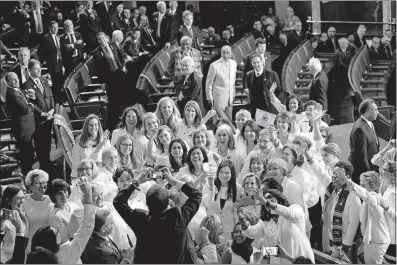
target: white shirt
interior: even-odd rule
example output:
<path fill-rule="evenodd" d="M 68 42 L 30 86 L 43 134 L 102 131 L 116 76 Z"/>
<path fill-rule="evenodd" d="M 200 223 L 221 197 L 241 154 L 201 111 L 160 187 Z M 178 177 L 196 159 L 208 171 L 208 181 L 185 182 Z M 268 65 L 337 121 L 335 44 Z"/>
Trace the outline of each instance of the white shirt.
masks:
<path fill-rule="evenodd" d="M 28 67 L 21 64 L 20 63 L 21 73 L 21 79 L 22 83 L 21 84 L 25 83 L 29 77 L 30 76 L 30 72 L 28 71 Z M 25 74 L 25 70 L 26 68 L 28 74 L 26 77 Z"/>

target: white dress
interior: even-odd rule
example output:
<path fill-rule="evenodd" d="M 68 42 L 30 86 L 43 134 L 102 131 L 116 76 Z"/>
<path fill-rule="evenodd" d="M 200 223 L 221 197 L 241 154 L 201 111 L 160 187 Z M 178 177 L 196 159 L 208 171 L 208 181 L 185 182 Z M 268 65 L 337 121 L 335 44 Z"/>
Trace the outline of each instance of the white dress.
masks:
<path fill-rule="evenodd" d="M 27 218 L 28 222 L 28 232 L 29 244 L 27 248 L 27 252 L 30 252 L 30 247 L 32 238 L 36 231 L 40 228 L 44 226 L 49 226 L 49 219 L 50 213 L 53 207 L 53 203 L 47 195 L 44 195 L 44 200 L 40 201 L 33 200 L 30 195 L 27 195 L 23 204 L 23 209 Z"/>
<path fill-rule="evenodd" d="M 5 227 L 6 233 L 4 236 L 3 241 L 1 244 L 1 259 L 2 263 L 12 258 L 12 257 L 14 250 L 16 235 L 16 230 L 14 225 L 8 220 L 6 220 L 4 224 L 5 224 Z"/>
<path fill-rule="evenodd" d="M 62 244 L 68 241 L 72 238 L 74 237 L 74 235 L 70 233 L 70 224 L 72 213 L 71 209 L 67 210 L 63 210 L 55 207 L 51 210 L 49 217 L 49 225 L 59 231 L 59 233 L 61 237 L 61 242 Z"/>
<path fill-rule="evenodd" d="M 188 148 L 194 146 L 193 139 L 193 134 L 197 131 L 204 130 L 202 129 L 206 130 L 206 126 L 203 124 L 197 127 L 193 126 L 191 127 L 187 127 L 187 126 L 183 120 L 182 121 L 178 123 L 175 125 L 176 131 L 176 133 L 175 138 L 179 138 L 183 140 L 188 144 Z"/>

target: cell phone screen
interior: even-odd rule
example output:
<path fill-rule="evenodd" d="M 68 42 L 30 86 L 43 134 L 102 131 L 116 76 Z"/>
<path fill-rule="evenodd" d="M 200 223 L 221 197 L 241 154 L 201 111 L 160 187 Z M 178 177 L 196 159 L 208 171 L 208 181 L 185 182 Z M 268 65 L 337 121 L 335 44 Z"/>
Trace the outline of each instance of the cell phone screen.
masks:
<path fill-rule="evenodd" d="M 237 201 L 240 207 L 246 207 L 244 206 L 254 205 L 255 203 L 255 199 L 253 195 L 249 195 L 251 196 L 247 196 L 238 200 Z"/>

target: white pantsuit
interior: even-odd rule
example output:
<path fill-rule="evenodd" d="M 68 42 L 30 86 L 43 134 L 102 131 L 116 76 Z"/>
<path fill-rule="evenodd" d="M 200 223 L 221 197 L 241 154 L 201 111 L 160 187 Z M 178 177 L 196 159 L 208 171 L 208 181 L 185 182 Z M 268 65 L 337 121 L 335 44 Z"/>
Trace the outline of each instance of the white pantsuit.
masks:
<path fill-rule="evenodd" d="M 206 81 L 206 95 L 207 99 L 212 101 L 219 117 L 226 115 L 232 122 L 232 112 L 233 104 L 235 93 L 235 84 L 237 68 L 237 62 L 231 59 L 227 62 L 222 58 L 211 64 L 208 73 Z"/>

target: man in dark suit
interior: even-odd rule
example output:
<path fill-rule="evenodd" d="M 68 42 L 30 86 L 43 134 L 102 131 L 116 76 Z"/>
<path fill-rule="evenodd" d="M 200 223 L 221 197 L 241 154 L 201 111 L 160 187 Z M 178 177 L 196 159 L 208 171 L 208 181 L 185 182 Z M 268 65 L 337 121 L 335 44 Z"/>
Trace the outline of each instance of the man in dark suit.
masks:
<path fill-rule="evenodd" d="M 18 53 L 18 62 L 19 62 L 15 68 L 14 67 L 13 72 L 17 74 L 19 80 L 19 84 L 23 84 L 27 81 L 30 76 L 30 74 L 28 68 L 28 63 L 31 57 L 29 48 L 25 47 L 21 47 Z"/>
<path fill-rule="evenodd" d="M 379 48 L 380 48 L 380 39 L 378 37 L 374 37 L 372 40 L 372 44 L 369 50 L 370 57 L 372 61 L 375 60 L 383 60 L 381 52 Z"/>
<path fill-rule="evenodd" d="M 356 33 L 355 31 L 353 34 L 354 38 L 354 43 L 357 49 L 359 49 L 366 44 L 366 35 L 365 37 L 366 31 L 366 26 L 364 25 L 359 25 L 359 26 Z"/>
<path fill-rule="evenodd" d="M 178 5 L 178 2 L 176 1 L 170 1 L 169 4 L 170 10 L 169 8 L 168 13 L 170 16 L 170 29 L 171 33 L 170 42 L 171 42 L 175 39 L 176 39 L 181 26 L 183 24 L 182 15 L 182 11 L 181 11 L 177 9 Z"/>
<path fill-rule="evenodd" d="M 146 202 L 149 210 L 148 214 L 136 209 L 132 210 L 128 204 L 128 201 L 131 195 L 136 189 L 138 185 L 149 180 L 143 177 L 136 181 L 127 188 L 119 192 L 114 201 L 114 206 L 120 215 L 133 231 L 137 238 L 134 260 L 134 264 L 144 263 L 181 264 L 190 264 L 197 263 L 197 257 L 195 248 L 189 230 L 187 226 L 198 210 L 203 195 L 190 183 L 185 183 L 175 180 L 170 171 L 167 169 L 162 172 L 162 178 L 166 179 L 168 183 L 180 190 L 189 198 L 186 201 L 180 208 L 169 208 L 169 197 L 168 190 L 163 186 L 156 184 L 149 189 L 146 196 Z M 155 249 L 156 255 L 152 254 Z"/>
<path fill-rule="evenodd" d="M 131 61 L 133 57 L 138 57 L 138 61 L 142 56 L 146 56 L 150 53 L 146 51 L 141 44 L 141 31 L 139 28 L 135 28 L 130 31 L 130 33 L 125 40 L 123 46 L 124 54 L 131 57 Z"/>
<path fill-rule="evenodd" d="M 110 37 L 114 30 L 111 17 L 113 15 L 114 11 L 114 7 L 112 3 L 112 1 L 99 1 L 98 3 L 97 1 L 95 8 L 99 18 L 100 18 L 101 29 L 108 35 L 109 35 Z"/>
<path fill-rule="evenodd" d="M 254 54 L 259 54 L 261 57 L 264 64 L 265 69 L 269 70 L 270 71 L 272 70 L 271 63 L 271 59 L 270 55 L 266 52 L 266 47 L 267 47 L 265 39 L 258 38 L 255 41 L 256 50 L 252 53 L 248 54 L 244 62 L 243 77 L 243 83 L 245 79 L 248 72 L 252 70 L 253 68 L 251 60 L 251 56 Z"/>
<path fill-rule="evenodd" d="M 166 11 L 166 3 L 162 1 L 158 1 L 160 2 L 157 2 L 157 6 L 158 12 L 153 13 L 153 22 L 152 27 L 154 31 L 157 41 L 159 45 L 159 49 L 163 48 L 166 44 L 170 47 L 170 40 L 171 34 L 170 30 L 171 16 Z"/>
<path fill-rule="evenodd" d="M 113 28 L 116 30 L 120 30 L 122 27 L 123 13 L 123 8 L 124 10 L 123 4 L 119 4 L 116 9 L 116 11 L 111 17 L 112 22 L 113 24 Z"/>
<path fill-rule="evenodd" d="M 88 0 L 85 4 L 85 11 L 80 14 L 80 31 L 84 41 L 86 43 L 85 50 L 87 54 L 93 51 L 97 46 L 97 41 L 96 36 L 101 30 L 100 20 L 96 13 L 92 8 L 93 8 L 93 2 Z"/>
<path fill-rule="evenodd" d="M 31 31 L 30 26 L 31 28 L 31 18 L 27 11 L 23 9 L 24 1 L 20 1 L 15 8 L 12 13 L 12 25 L 15 29 L 16 42 L 18 43 L 20 47 L 28 47 L 29 40 L 29 36 Z"/>
<path fill-rule="evenodd" d="M 134 26 L 132 22 L 131 15 L 131 13 L 129 9 L 124 9 L 123 12 L 123 18 L 121 22 L 121 30 L 123 31 L 124 35 L 128 35 L 127 34 Z"/>
<path fill-rule="evenodd" d="M 82 38 L 79 32 L 75 32 L 73 29 L 73 24 L 71 20 L 66 20 L 64 23 L 65 35 L 61 38 L 61 42 L 63 47 L 63 59 L 65 70 L 66 77 L 75 67 L 78 64 L 83 60 L 83 53 L 82 48 L 83 50 L 84 44 Z"/>
<path fill-rule="evenodd" d="M 359 105 L 359 112 L 362 116 L 354 123 L 350 137 L 350 152 L 349 159 L 354 169 L 352 180 L 359 185 L 360 181 L 359 177 L 362 173 L 368 171 L 377 171 L 377 166 L 372 164 L 371 161 L 372 157 L 379 152 L 379 141 L 373 123 L 376 120 L 379 113 L 376 103 L 371 99 L 366 99 Z"/>
<path fill-rule="evenodd" d="M 287 36 L 288 40 L 288 45 L 290 45 L 290 48 L 291 50 L 298 46 L 304 39 L 305 37 L 303 33 L 302 32 L 302 23 L 299 21 L 298 20 L 295 24 L 295 29 L 291 30 L 288 34 Z"/>
<path fill-rule="evenodd" d="M 118 120 L 120 109 L 122 108 L 123 96 L 125 85 L 125 76 L 126 72 L 124 55 L 122 51 L 116 43 L 108 41 L 108 38 L 104 32 L 97 33 L 97 38 L 99 46 L 97 50 L 94 51 L 93 57 L 94 63 L 97 70 L 98 76 L 101 82 L 106 83 L 106 88 L 108 99 L 108 125 L 111 130 L 115 126 Z"/>
<path fill-rule="evenodd" d="M 133 27 L 138 27 L 139 25 L 140 16 L 141 16 L 138 8 L 132 8 L 131 11 L 131 21 L 133 25 Z"/>
<path fill-rule="evenodd" d="M 192 47 L 200 51 L 201 51 L 201 46 L 203 42 L 203 38 L 201 32 L 202 31 L 195 26 L 192 26 L 193 22 L 193 13 L 188 10 L 185 10 L 182 15 L 184 24 L 183 25 L 179 31 L 178 36 L 178 43 L 180 43 L 181 38 L 184 36 L 188 36 L 192 38 L 193 44 L 192 42 Z"/>
<path fill-rule="evenodd" d="M 78 1 L 75 5 L 75 9 L 71 10 L 68 16 L 68 18 L 72 21 L 74 25 L 79 25 L 79 20 L 80 15 L 84 10 L 84 3 L 80 1 Z"/>
<path fill-rule="evenodd" d="M 20 157 L 22 172 L 25 176 L 31 169 L 34 162 L 34 150 L 32 141 L 35 128 L 35 120 L 34 116 L 35 106 L 28 101 L 24 91 L 20 89 L 18 76 L 13 72 L 6 73 L 5 79 L 7 86 L 6 102 L 12 117 L 12 132 L 17 142 L 17 146 L 20 151 Z"/>
<path fill-rule="evenodd" d="M 339 43 L 337 38 L 336 37 L 336 29 L 333 27 L 329 27 L 327 32 L 328 36 L 327 45 L 333 47 L 333 52 L 337 52 L 336 51 L 339 47 Z"/>
<path fill-rule="evenodd" d="M 328 101 L 327 97 L 328 85 L 328 77 L 326 73 L 322 70 L 322 66 L 320 61 L 316 58 L 311 58 L 308 64 L 309 70 L 313 75 L 314 76 L 313 80 L 311 84 L 309 95 L 309 100 L 313 100 L 319 103 L 323 106 L 323 110 L 328 110 Z"/>
<path fill-rule="evenodd" d="M 63 103 L 62 89 L 64 80 L 63 73 L 62 56 L 63 48 L 61 44 L 60 40 L 58 36 L 58 23 L 54 21 L 50 21 L 50 31 L 44 39 L 38 50 L 39 57 L 43 62 L 47 62 L 50 75 L 53 83 L 52 87 L 55 103 Z"/>
<path fill-rule="evenodd" d="M 54 113 L 54 101 L 50 86 L 47 79 L 41 76 L 41 66 L 39 61 L 33 59 L 29 61 L 28 67 L 30 74 L 30 78 L 24 83 L 23 88 L 26 91 L 34 91 L 35 97 L 28 100 L 38 107 L 38 111 L 35 112 L 35 125 L 36 129 L 33 136 L 36 154 L 40 164 L 40 168 L 47 172 L 52 172 L 52 166 L 50 161 L 51 141 L 51 133 L 53 121 L 52 117 Z M 38 112 L 46 113 L 46 115 L 40 114 Z"/>
<path fill-rule="evenodd" d="M 256 109 L 259 109 L 276 114 L 278 112 L 274 107 L 271 102 L 270 94 L 269 89 L 275 89 L 275 95 L 277 96 L 282 92 L 281 87 L 278 75 L 274 71 L 268 70 L 264 68 L 264 63 L 262 58 L 260 54 L 255 54 L 251 56 L 251 63 L 253 68 L 254 69 L 248 72 L 243 85 L 244 89 L 249 89 L 250 93 L 251 110 L 251 114 L 254 119 L 256 113 Z"/>
<path fill-rule="evenodd" d="M 272 47 L 279 46 L 279 37 L 277 33 L 276 32 L 275 26 L 271 25 L 270 25 L 268 26 L 267 26 L 264 32 L 267 45 Z"/>
<path fill-rule="evenodd" d="M 85 249 L 82 254 L 81 259 L 84 264 L 131 264 L 131 260 L 133 256 L 133 252 L 132 249 L 124 250 L 119 250 L 117 246 L 109 236 L 111 235 L 115 225 L 113 217 L 111 213 L 108 209 L 100 208 L 96 211 L 95 218 L 95 223 L 93 232 L 85 247 Z"/>
<path fill-rule="evenodd" d="M 184 57 L 181 62 L 182 69 L 185 78 L 179 80 L 175 84 L 177 99 L 177 104 L 180 109 L 183 113 L 186 103 L 191 100 L 197 102 L 203 114 L 205 113 L 205 109 L 203 104 L 202 87 L 202 79 L 195 71 L 195 64 L 194 60 L 190 57 Z"/>
<path fill-rule="evenodd" d="M 228 40 L 232 43 L 234 43 L 238 41 L 239 37 L 240 36 L 236 33 L 234 28 L 233 25 L 229 24 L 231 25 L 229 25 L 225 28 L 230 32 L 230 40 Z"/>
<path fill-rule="evenodd" d="M 30 20 L 31 31 L 30 36 L 30 43 L 31 41 L 30 47 L 33 47 L 41 43 L 42 37 L 44 36 L 45 26 L 46 28 L 45 22 L 46 24 L 48 18 L 41 9 L 40 3 L 37 1 L 32 1 L 32 10 L 29 12 Z"/>
<path fill-rule="evenodd" d="M 146 15 L 141 15 L 140 18 L 140 24 L 139 28 L 141 32 L 141 42 L 145 49 L 150 50 L 153 54 L 158 51 L 157 50 L 158 47 L 156 42 L 155 39 L 155 34 L 154 36 L 153 31 L 148 25 L 148 19 Z"/>
<path fill-rule="evenodd" d="M 386 29 L 384 32 L 384 36 L 388 37 L 389 39 L 390 37 L 391 42 L 390 46 L 391 45 L 392 52 L 396 50 L 396 39 L 395 35 L 393 39 L 393 36 L 392 31 L 390 29 Z"/>
<path fill-rule="evenodd" d="M 337 73 L 337 75 L 341 81 L 346 81 L 348 80 L 348 76 L 347 74 L 349 65 L 351 60 L 355 53 L 353 48 L 349 47 L 347 39 L 343 37 L 339 39 L 340 48 L 336 51 L 335 69 Z"/>
<path fill-rule="evenodd" d="M 250 33 L 254 36 L 254 39 L 258 39 L 259 38 L 264 39 L 265 37 L 263 29 L 262 31 L 262 26 L 260 21 L 255 21 L 253 25 L 254 30 Z"/>
<path fill-rule="evenodd" d="M 380 51 L 382 60 L 393 60 L 393 56 L 392 49 L 390 43 L 391 43 L 391 39 L 389 37 L 385 36 L 381 38 Z"/>

